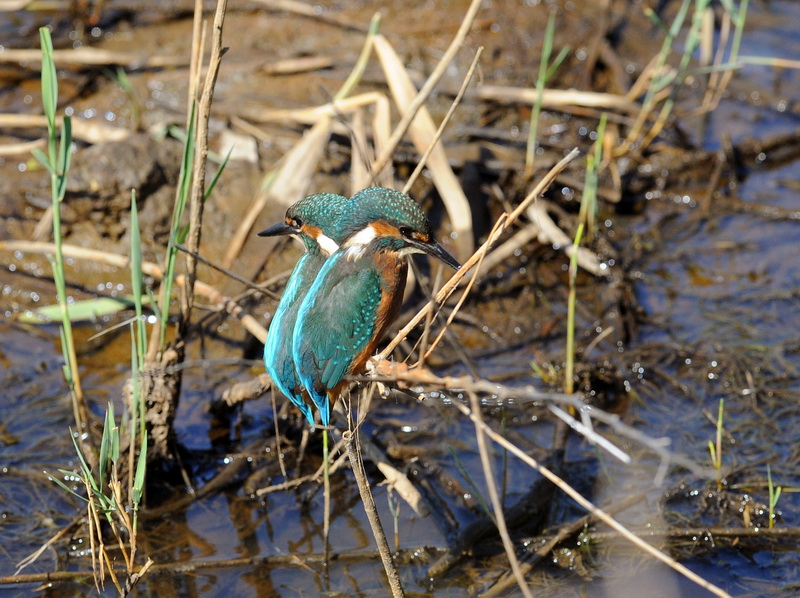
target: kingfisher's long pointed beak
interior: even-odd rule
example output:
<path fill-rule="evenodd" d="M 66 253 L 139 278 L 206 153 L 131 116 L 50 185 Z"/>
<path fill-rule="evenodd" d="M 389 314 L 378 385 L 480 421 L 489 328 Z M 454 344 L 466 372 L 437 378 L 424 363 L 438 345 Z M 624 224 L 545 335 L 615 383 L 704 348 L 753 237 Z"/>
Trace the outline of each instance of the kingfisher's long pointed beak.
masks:
<path fill-rule="evenodd" d="M 431 239 L 430 243 L 419 243 L 417 246 L 426 253 L 440 260 L 446 264 L 457 270 L 461 269 L 461 264 L 450 254 L 435 240 Z"/>
<path fill-rule="evenodd" d="M 295 234 L 295 229 L 284 222 L 281 222 L 270 227 L 256 234 L 258 236 L 262 237 L 266 237 Z"/>

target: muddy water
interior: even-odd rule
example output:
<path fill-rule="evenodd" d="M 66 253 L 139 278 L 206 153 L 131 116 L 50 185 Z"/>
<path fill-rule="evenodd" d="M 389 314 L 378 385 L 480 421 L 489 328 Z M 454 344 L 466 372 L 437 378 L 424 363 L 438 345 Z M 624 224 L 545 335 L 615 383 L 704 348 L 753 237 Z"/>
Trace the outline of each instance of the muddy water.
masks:
<path fill-rule="evenodd" d="M 797 295 L 800 272 L 798 159 L 790 138 L 773 150 L 739 154 L 734 176 L 724 176 L 721 192 L 708 197 L 709 169 L 683 171 L 645 180 L 641 196 L 626 198 L 629 208 L 602 207 L 604 257 L 615 261 L 612 284 L 582 277 L 578 298 L 579 346 L 586 347 L 605 329 L 609 332 L 580 357 L 582 372 L 610 372 L 607 405 L 648 436 L 668 439 L 672 450 L 706 466 L 720 398 L 725 398 L 724 488 L 720 492 L 714 480 L 672 467 L 659 490 L 650 490 L 660 461 L 610 430 L 603 431 L 635 459 L 625 466 L 576 437 L 568 442 L 563 475 L 598 503 L 646 490 L 648 499 L 618 516 L 633 527 L 678 530 L 743 526 L 745 509 L 754 528 L 766 526 L 766 466 L 785 489 L 800 486 L 797 460 L 800 323 Z M 248 403 L 227 418 L 212 415 L 208 408 L 231 384 L 260 374 L 259 347 L 232 321 L 211 318 L 190 350 L 177 426 L 185 466 L 198 489 L 237 459 L 249 462 L 222 490 L 143 522 L 139 551 L 163 566 L 144 578 L 136 594 L 164 596 L 387 595 L 383 575 L 350 473 L 334 474 L 331 552 L 339 557 L 327 566 L 315 558 L 323 554 L 321 489 L 314 485 L 257 497 L 255 490 L 281 481 L 281 455 L 292 478 L 300 432 L 295 419 L 279 416 L 282 444 L 274 443 L 274 415 L 268 399 Z M 0 254 L 0 378 L 3 400 L 0 415 L 0 576 L 13 574 L 17 562 L 78 517 L 83 505 L 47 481 L 43 473 L 77 467 L 68 429 L 73 417 L 62 379 L 57 327 L 20 324 L 18 314 L 54 300 L 47 261 L 39 256 Z M 408 591 L 439 596 L 467 596 L 508 568 L 498 543 L 483 540 L 465 564 L 431 581 L 426 569 L 481 512 L 482 475 L 472 426 L 446 401 L 395 398 L 376 404 L 364 428 L 421 487 L 433 514 L 420 517 L 383 485 L 372 488 L 384 523 L 393 539 L 392 508 L 396 508 L 403 583 Z M 566 263 L 562 253 L 532 243 L 503 267 L 486 275 L 454 329 L 478 373 L 510 384 L 543 383 L 532 373 L 531 361 L 560 370 L 563 363 Z M 233 10 L 228 19 L 228 53 L 218 89 L 215 141 L 228 117 L 260 106 L 281 107 L 321 103 L 346 77 L 347 67 L 282 78 L 264 76 L 257 66 L 267 59 L 332 52 L 336 63 L 351 65 L 360 50 L 361 33 L 284 13 Z M 800 82 L 797 71 L 750 65 L 738 73 L 718 110 L 704 118 L 689 114 L 693 93 L 684 98 L 677 125 L 699 149 L 714 151 L 749 139 L 768 140 L 797 131 Z M 537 595 L 704 595 L 695 586 L 623 543 L 603 536 L 586 547 L 573 542 L 533 573 Z M 690 536 L 659 544 L 699 574 L 737 596 L 791 595 L 798 580 L 796 542 Z M 138 119 L 146 129 L 183 121 L 186 72 L 178 67 L 130 73 L 135 99 L 99 71 L 63 70 L 62 102 L 79 116 L 125 127 Z M 487 45 L 484 77 L 491 83 L 531 85 L 545 16 L 540 8 L 501 4 L 487 8 L 469 43 Z M 98 29 L 75 33 L 63 22 L 56 38 L 61 46 L 84 39 L 113 50 L 153 49 L 165 55 L 188 55 L 191 22 L 176 13 L 147 18 L 109 7 Z M 257 165 L 232 164 L 206 212 L 214 232 L 205 235 L 203 255 L 220 256 L 263 171 L 297 140 L 296 130 L 266 125 Z M 124 329 L 89 339 L 122 319 L 114 317 L 78 326 L 79 360 L 92 411 L 101 416 L 108 400 L 118 404 L 129 367 L 129 340 Z M 464 2 L 447 7 L 386 5 L 384 31 L 418 73 L 427 73 L 457 28 Z M 120 188 L 86 201 L 87 189 L 76 189 L 66 211 L 68 242 L 125 253 L 125 207 Z M 23 156 L 3 157 L 1 238 L 30 238 L 47 200 L 46 178 Z M 796 31 L 800 10 L 793 2 L 752 6 L 741 53 L 794 58 L 800 54 Z M 547 456 L 554 423 L 540 406 L 518 404 L 505 407 L 509 434 L 539 458 Z M 85 527 L 76 526 L 24 572 L 90 569 Z M 97 265 L 70 263 L 71 296 L 124 293 L 127 273 Z M 150 258 L 158 258 L 163 237 L 163 202 L 175 174 L 167 167 L 136 184 L 148 187 Z M 9 67 L 0 100 L 3 111 L 37 111 L 37 74 Z M 283 249 L 262 273 L 265 246 L 252 239 L 233 268 L 243 276 L 265 278 L 292 266 L 295 248 Z M 565 9 L 557 40 L 578 50 L 597 20 L 590 7 Z M 347 191 L 346 155 L 333 149 L 314 189 Z M 652 53 L 646 25 L 621 27 L 620 52 L 630 60 Z M 511 460 L 505 482 L 506 505 L 528 493 L 536 476 Z M 21 13 L 7 45 L 35 47 L 31 32 L 51 17 Z M 786 491 L 778 502 L 778 527 L 793 531 L 800 523 L 798 494 Z M 573 503 L 558 497 L 546 517 L 547 528 L 583 515 Z M 488 121 L 516 127 L 524 140 L 527 111 L 502 106 Z M 441 374 L 467 373 L 454 351 L 446 346 L 430 362 Z M 91 595 L 91 581 L 57 584 L 47 592 L 55 596 Z M 211 270 L 200 276 L 232 295 L 243 289 Z M 373 7 L 358 5 L 340 11 L 354 23 L 367 23 Z M 571 63 L 554 84 L 577 85 L 581 64 Z M 275 303 L 260 300 L 247 307 L 265 322 Z M 39 584 L 3 587 L 3 595 L 31 596 Z M 122 158 L 112 164 L 110 180 L 129 179 Z M 480 110 L 467 104 L 461 125 L 477 125 Z M 319 438 L 310 442 L 306 470 L 318 464 Z M 172 502 L 187 497 L 185 485 L 163 490 Z M 381 80 L 374 62 L 367 71 L 367 86 Z M 156 171 L 143 162 L 129 176 Z M 540 531 L 520 524 L 520 538 Z M 447 107 L 448 97 L 435 97 L 434 108 Z M 498 450 L 494 466 L 502 471 L 505 457 Z"/>

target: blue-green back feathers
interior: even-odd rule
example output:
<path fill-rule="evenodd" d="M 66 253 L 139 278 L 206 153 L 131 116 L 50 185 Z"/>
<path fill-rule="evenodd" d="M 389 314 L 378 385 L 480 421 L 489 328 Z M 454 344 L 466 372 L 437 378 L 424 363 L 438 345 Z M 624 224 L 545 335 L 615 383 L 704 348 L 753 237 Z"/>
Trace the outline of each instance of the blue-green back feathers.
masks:
<path fill-rule="evenodd" d="M 302 383 L 320 412 L 323 425 L 328 425 L 330 407 L 326 391 L 336 388 L 348 373 L 355 357 L 365 349 L 374 335 L 376 318 L 381 296 L 381 276 L 369 260 L 347 262 L 344 252 L 339 251 L 326 261 L 299 310 L 294 330 L 293 351 L 295 366 Z"/>

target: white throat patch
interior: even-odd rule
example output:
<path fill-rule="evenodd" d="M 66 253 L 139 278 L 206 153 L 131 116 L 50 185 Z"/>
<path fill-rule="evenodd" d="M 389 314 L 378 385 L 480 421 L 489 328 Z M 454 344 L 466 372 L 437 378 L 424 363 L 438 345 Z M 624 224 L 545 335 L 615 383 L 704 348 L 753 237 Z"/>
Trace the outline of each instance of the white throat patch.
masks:
<path fill-rule="evenodd" d="M 359 245 L 365 246 L 375 239 L 377 235 L 376 231 L 370 224 L 350 237 L 344 244 L 345 247 L 351 247 Z"/>
<path fill-rule="evenodd" d="M 339 248 L 338 244 L 329 237 L 324 234 L 320 234 L 316 239 L 317 242 L 324 253 L 329 256 L 336 252 Z"/>
<path fill-rule="evenodd" d="M 341 246 L 346 249 L 346 259 L 349 261 L 355 261 L 361 258 L 364 254 L 369 243 L 377 237 L 376 231 L 370 224 L 363 229 L 353 235 Z"/>

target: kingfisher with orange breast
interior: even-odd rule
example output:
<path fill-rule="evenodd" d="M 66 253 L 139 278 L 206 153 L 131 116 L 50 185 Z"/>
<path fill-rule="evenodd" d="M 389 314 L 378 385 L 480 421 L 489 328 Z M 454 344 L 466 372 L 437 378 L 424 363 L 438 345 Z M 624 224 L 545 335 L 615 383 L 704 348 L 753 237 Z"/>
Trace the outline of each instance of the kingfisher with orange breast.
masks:
<path fill-rule="evenodd" d="M 297 313 L 291 346 L 294 366 L 301 385 L 319 410 L 322 425 L 329 426 L 331 408 L 347 381 L 345 377 L 361 373 L 385 331 L 398 315 L 405 288 L 409 256 L 416 253 L 428 254 L 459 270 L 460 264 L 433 237 L 431 224 L 414 200 L 402 193 L 388 188 L 372 187 L 357 193 L 346 205 L 334 228 L 333 238 L 340 241 L 338 250 L 327 259 L 304 297 Z"/>
<path fill-rule="evenodd" d="M 337 233 L 337 224 L 350 200 L 340 195 L 329 193 L 320 193 L 306 197 L 288 208 L 283 221 L 257 234 L 265 237 L 283 235 L 291 235 L 300 240 L 306 252 L 297 262 L 271 322 L 264 350 L 265 365 L 275 387 L 298 407 L 313 428 L 315 422 L 312 407 L 306 400 L 305 392 L 296 374 L 292 349 L 293 331 L 300 306 L 305 296 L 315 280 L 326 259 L 338 249 L 340 239 Z"/>

